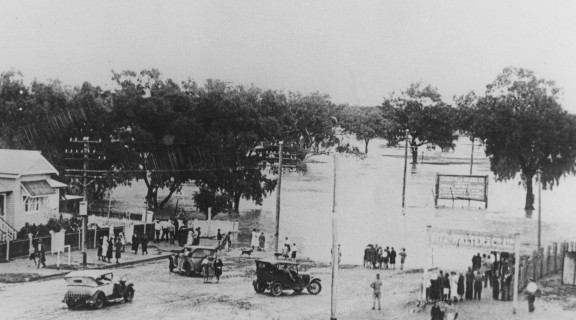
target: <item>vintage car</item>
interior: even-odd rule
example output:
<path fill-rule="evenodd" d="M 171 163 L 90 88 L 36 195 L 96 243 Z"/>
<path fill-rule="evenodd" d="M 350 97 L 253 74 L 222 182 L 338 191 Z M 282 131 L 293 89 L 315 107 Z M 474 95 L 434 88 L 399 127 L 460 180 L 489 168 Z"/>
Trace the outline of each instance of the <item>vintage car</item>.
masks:
<path fill-rule="evenodd" d="M 188 276 L 196 275 L 200 275 L 202 270 L 202 262 L 205 258 L 209 256 L 217 253 L 217 249 L 215 247 L 203 246 L 188 246 L 187 244 L 184 248 L 183 252 L 172 255 L 169 256 L 169 272 L 177 272 L 186 274 Z M 178 264 L 181 259 L 184 259 L 180 270 L 178 270 Z"/>
<path fill-rule="evenodd" d="M 122 301 L 131 302 L 134 296 L 135 291 L 132 283 L 127 283 L 125 279 L 121 279 L 117 282 L 113 281 L 113 273 L 106 270 L 85 270 L 72 272 L 65 276 L 67 283 L 67 290 L 63 301 L 70 309 L 81 306 L 89 306 L 97 309 L 101 308 L 108 303 L 114 303 Z"/>
<path fill-rule="evenodd" d="M 269 288 L 272 295 L 276 297 L 281 295 L 284 290 L 292 290 L 297 293 L 302 292 L 305 288 L 311 294 L 316 295 L 322 290 L 321 280 L 317 278 L 313 278 L 308 274 L 298 272 L 298 268 L 299 264 L 295 262 L 269 259 L 270 260 L 256 260 L 256 274 L 257 278 L 253 282 L 254 290 L 258 293 L 262 293 Z"/>

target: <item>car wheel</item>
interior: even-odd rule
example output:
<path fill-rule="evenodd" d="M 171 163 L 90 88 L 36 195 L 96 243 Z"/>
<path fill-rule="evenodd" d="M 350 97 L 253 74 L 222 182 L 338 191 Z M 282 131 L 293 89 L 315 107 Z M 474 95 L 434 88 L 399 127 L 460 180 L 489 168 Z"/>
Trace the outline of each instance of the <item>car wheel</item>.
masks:
<path fill-rule="evenodd" d="M 96 298 L 94 305 L 94 306 L 95 309 L 99 309 L 103 307 L 105 303 L 105 296 L 103 292 L 98 292 Z"/>
<path fill-rule="evenodd" d="M 319 281 L 318 280 L 314 280 L 308 285 L 307 289 L 310 294 L 315 295 L 321 292 L 322 287 Z"/>
<path fill-rule="evenodd" d="M 135 291 L 134 290 L 132 287 L 128 287 L 124 295 L 124 298 L 125 302 L 131 302 L 133 299 Z"/>
<path fill-rule="evenodd" d="M 172 272 L 173 272 L 174 268 L 174 264 L 172 258 L 169 258 L 169 271 Z"/>
<path fill-rule="evenodd" d="M 262 293 L 266 290 L 266 286 L 260 283 L 256 282 L 255 282 L 253 286 L 254 286 L 254 291 L 255 289 L 256 293 Z"/>
<path fill-rule="evenodd" d="M 280 296 L 282 294 L 283 290 L 282 284 L 278 282 L 277 282 L 273 284 L 270 291 L 271 291 L 271 294 L 276 297 Z"/>

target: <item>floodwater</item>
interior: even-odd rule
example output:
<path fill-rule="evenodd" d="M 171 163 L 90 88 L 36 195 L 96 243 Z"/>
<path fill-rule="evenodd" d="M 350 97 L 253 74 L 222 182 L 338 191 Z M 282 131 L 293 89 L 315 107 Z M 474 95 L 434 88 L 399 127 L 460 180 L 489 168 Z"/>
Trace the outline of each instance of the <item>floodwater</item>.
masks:
<path fill-rule="evenodd" d="M 365 246 L 370 243 L 393 247 L 399 252 L 399 248 L 407 248 L 407 267 L 422 267 L 424 263 L 426 225 L 434 227 L 508 234 L 520 233 L 522 251 L 529 252 L 535 248 L 537 239 L 537 209 L 529 216 L 524 210 L 525 191 L 519 180 L 497 183 L 489 170 L 489 163 L 483 152 L 483 147 L 475 147 L 473 175 L 489 175 L 488 198 L 488 209 L 484 209 L 484 203 L 463 201 L 439 200 L 439 208 L 435 208 L 433 194 L 437 174 L 469 174 L 471 143 L 467 138 L 461 138 L 453 152 L 442 152 L 421 148 L 419 161 L 424 161 L 414 169 L 408 163 L 405 216 L 402 212 L 402 187 L 404 163 L 404 150 L 400 148 L 387 148 L 382 140 L 371 141 L 366 159 L 339 156 L 337 169 L 336 214 L 339 242 L 342 247 L 343 263 L 361 264 Z M 280 238 L 288 236 L 290 241 L 297 243 L 299 254 L 317 260 L 326 261 L 330 259 L 332 223 L 333 157 L 327 156 L 312 157 L 306 174 L 288 173 L 283 175 L 281 199 Z M 542 244 L 570 238 L 576 229 L 576 220 L 572 209 L 576 203 L 576 177 L 570 176 L 560 181 L 560 185 L 551 190 L 542 190 Z M 246 239 L 252 228 L 264 231 L 267 236 L 268 245 L 273 245 L 276 196 L 274 191 L 259 207 L 248 201 L 241 201 L 240 208 L 240 240 Z M 429 263 L 440 268 L 463 270 L 470 263 L 472 254 L 478 250 L 432 247 Z M 118 188 L 112 192 L 112 207 L 144 208 L 143 197 L 146 191 L 142 183 L 136 183 L 129 187 Z M 171 202 L 172 207 L 178 201 L 179 209 L 192 210 L 191 194 L 195 188 L 186 186 L 181 195 L 175 196 Z"/>

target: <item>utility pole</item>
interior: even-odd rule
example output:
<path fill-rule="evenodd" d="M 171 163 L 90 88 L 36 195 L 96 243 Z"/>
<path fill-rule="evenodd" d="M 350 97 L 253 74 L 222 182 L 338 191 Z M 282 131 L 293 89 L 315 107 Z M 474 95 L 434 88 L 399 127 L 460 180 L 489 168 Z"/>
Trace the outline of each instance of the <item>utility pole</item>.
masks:
<path fill-rule="evenodd" d="M 76 172 L 76 174 L 66 174 L 70 177 L 82 178 L 83 196 L 83 202 L 87 205 L 88 199 L 87 192 L 87 188 L 94 180 L 88 183 L 89 173 L 88 167 L 89 161 L 96 160 L 105 160 L 105 156 L 102 156 L 90 148 L 90 144 L 95 143 L 101 143 L 101 140 L 95 141 L 91 141 L 88 136 L 84 136 L 81 140 L 69 138 L 71 143 L 78 143 L 82 144 L 82 149 L 78 150 L 72 149 L 69 152 L 67 148 L 64 152 L 73 155 L 80 155 L 80 158 L 68 158 L 68 160 L 83 160 L 83 168 L 80 175 L 77 174 L 79 170 L 65 170 L 68 172 Z M 81 236 L 82 262 L 83 266 L 87 266 L 87 255 L 86 251 L 87 235 L 86 231 L 87 225 L 87 215 L 82 215 L 82 231 Z M 92 175 L 91 178 L 99 178 L 96 176 Z"/>
<path fill-rule="evenodd" d="M 336 282 L 339 264 L 339 257 L 338 238 L 336 218 L 336 197 L 337 175 L 337 153 L 335 150 L 334 155 L 334 159 L 333 186 L 333 193 L 332 216 L 332 266 L 331 289 L 331 315 L 330 320 L 336 320 L 337 292 Z"/>
<path fill-rule="evenodd" d="M 538 249 L 542 248 L 541 247 L 541 195 L 542 185 L 541 180 L 542 178 L 541 171 L 538 171 Z"/>
<path fill-rule="evenodd" d="M 275 251 L 278 252 L 279 250 L 279 236 L 280 216 L 281 194 L 282 169 L 283 169 L 282 165 L 283 159 L 283 141 L 279 141 L 279 147 L 278 176 L 277 188 L 276 207 L 276 216 L 275 245 Z"/>
<path fill-rule="evenodd" d="M 470 175 L 472 175 L 473 169 L 473 164 L 474 148 L 474 144 L 475 140 L 476 139 L 472 138 L 472 146 L 471 150 L 470 167 Z"/>
<path fill-rule="evenodd" d="M 405 201 L 406 179 L 407 168 L 408 146 L 408 141 L 409 129 L 405 129 L 405 155 L 404 168 L 403 179 L 402 200 L 402 211 L 404 226 L 404 239 L 406 244 L 407 231 L 406 228 L 406 222 L 405 205 Z"/>
<path fill-rule="evenodd" d="M 405 210 L 404 212 L 405 206 L 405 200 L 406 180 L 407 166 L 408 146 L 408 137 L 409 131 L 407 128 L 405 131 L 405 156 L 404 171 L 403 180 L 402 199 L 402 205 L 403 215 L 405 215 Z"/>

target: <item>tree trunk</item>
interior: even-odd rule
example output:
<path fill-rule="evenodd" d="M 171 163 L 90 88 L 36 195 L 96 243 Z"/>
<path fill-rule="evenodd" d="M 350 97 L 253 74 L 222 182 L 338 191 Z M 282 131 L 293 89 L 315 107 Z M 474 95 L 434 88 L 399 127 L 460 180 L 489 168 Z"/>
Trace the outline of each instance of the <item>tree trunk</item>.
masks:
<path fill-rule="evenodd" d="M 412 157 L 412 164 L 415 165 L 418 163 L 418 148 L 417 146 L 413 146 L 411 147 Z"/>
<path fill-rule="evenodd" d="M 370 140 L 368 139 L 364 139 L 365 143 L 365 152 L 367 155 L 368 151 L 368 145 Z"/>
<path fill-rule="evenodd" d="M 174 192 L 180 187 L 181 183 L 175 183 L 170 187 L 169 192 L 169 193 L 159 204 L 159 208 L 163 208 L 166 203 L 170 200 Z"/>
<path fill-rule="evenodd" d="M 526 182 L 525 180 L 526 186 L 526 195 L 525 210 L 534 210 L 534 205 L 533 207 L 534 202 L 533 185 L 533 175 L 526 177 Z"/>
<path fill-rule="evenodd" d="M 234 195 L 234 211 L 235 213 L 239 213 L 239 204 L 241 197 L 241 192 L 235 192 Z"/>

